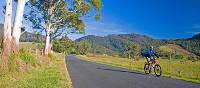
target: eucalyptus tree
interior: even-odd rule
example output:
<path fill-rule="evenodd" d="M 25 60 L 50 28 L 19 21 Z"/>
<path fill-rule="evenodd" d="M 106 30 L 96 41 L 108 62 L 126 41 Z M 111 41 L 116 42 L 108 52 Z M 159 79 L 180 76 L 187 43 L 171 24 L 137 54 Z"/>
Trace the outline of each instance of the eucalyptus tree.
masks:
<path fill-rule="evenodd" d="M 62 33 L 64 31 L 60 31 L 58 30 L 62 30 L 66 31 L 66 29 L 74 30 L 79 32 L 83 32 L 85 27 L 84 20 L 83 22 L 83 17 L 89 14 L 95 14 L 95 18 L 98 19 L 100 19 L 100 10 L 102 6 L 101 0 L 31 0 L 28 4 L 28 5 L 31 9 L 30 13 L 27 15 L 25 15 L 25 18 L 29 20 L 32 24 L 32 27 L 35 29 L 40 29 L 45 30 L 46 37 L 45 42 L 44 54 L 47 55 L 51 49 L 51 35 L 55 35 L 58 31 L 58 34 Z"/>
<path fill-rule="evenodd" d="M 87 41 L 80 41 L 77 45 L 77 54 L 86 55 L 88 52 L 89 54 L 89 52 L 91 49 L 91 44 Z"/>
<path fill-rule="evenodd" d="M 2 50 L 2 55 L 8 57 L 11 53 L 11 48 L 10 48 L 12 36 L 11 38 L 11 28 L 12 24 L 11 26 L 12 12 L 12 0 L 6 0 L 6 5 L 5 10 L 6 8 L 5 12 L 4 25 L 3 35 Z"/>
<path fill-rule="evenodd" d="M 125 47 L 125 52 L 127 55 L 130 60 L 132 57 L 135 58 L 135 56 L 139 56 L 140 50 L 140 48 L 138 44 L 131 42 L 127 42 L 129 43 L 125 44 L 124 49 Z"/>
<path fill-rule="evenodd" d="M 19 41 L 21 33 L 22 25 L 23 16 L 24 12 L 25 5 L 28 0 L 15 0 L 17 3 L 17 8 L 15 17 L 13 29 L 12 34 L 12 50 L 14 53 L 18 53 L 19 51 Z"/>

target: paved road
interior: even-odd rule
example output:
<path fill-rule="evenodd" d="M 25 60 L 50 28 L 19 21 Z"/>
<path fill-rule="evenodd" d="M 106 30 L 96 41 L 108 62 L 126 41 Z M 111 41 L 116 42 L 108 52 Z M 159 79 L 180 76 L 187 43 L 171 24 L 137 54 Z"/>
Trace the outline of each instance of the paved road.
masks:
<path fill-rule="evenodd" d="M 156 77 L 153 75 L 145 75 L 144 73 L 135 71 L 136 72 L 131 72 L 124 69 L 114 67 L 106 65 L 99 64 L 82 60 L 75 58 L 77 57 L 72 56 L 68 56 L 67 58 L 66 56 L 66 61 L 68 64 L 68 68 L 70 76 L 72 80 L 72 85 L 73 83 L 74 88 L 200 88 L 200 84 L 196 84 L 184 81 L 178 80 L 173 79 L 164 77 Z"/>

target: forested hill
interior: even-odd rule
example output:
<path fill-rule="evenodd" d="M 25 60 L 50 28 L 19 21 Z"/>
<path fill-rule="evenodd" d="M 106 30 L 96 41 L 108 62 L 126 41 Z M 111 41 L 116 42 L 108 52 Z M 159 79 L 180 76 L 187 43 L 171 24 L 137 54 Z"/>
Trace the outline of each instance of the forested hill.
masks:
<path fill-rule="evenodd" d="M 122 55 L 124 50 L 124 45 L 128 42 L 133 42 L 139 44 L 141 48 L 145 48 L 152 45 L 158 48 L 158 47 L 169 44 L 173 44 L 181 46 L 182 48 L 187 50 L 195 54 L 200 56 L 200 37 L 199 39 L 200 34 L 198 34 L 192 37 L 193 38 L 183 39 L 174 39 L 176 40 L 168 39 L 154 39 L 145 35 L 135 34 L 112 34 L 114 35 L 110 35 L 102 37 L 98 36 L 90 35 L 80 38 L 76 40 L 75 41 L 75 42 L 79 42 L 85 40 L 91 43 L 92 44 L 93 52 L 95 53 L 118 54 Z"/>
<path fill-rule="evenodd" d="M 197 34 L 191 38 L 189 39 L 200 39 L 200 33 Z"/>
<path fill-rule="evenodd" d="M 124 45 L 128 42 L 136 42 L 144 46 L 148 45 L 157 41 L 149 37 L 144 35 L 134 34 L 121 34 L 117 35 L 113 34 L 114 35 L 110 35 L 103 37 L 91 35 L 83 37 L 74 41 L 79 42 L 83 40 L 87 40 L 88 41 L 92 44 L 93 52 L 98 53 L 115 54 L 124 54 L 122 53 L 124 50 Z"/>

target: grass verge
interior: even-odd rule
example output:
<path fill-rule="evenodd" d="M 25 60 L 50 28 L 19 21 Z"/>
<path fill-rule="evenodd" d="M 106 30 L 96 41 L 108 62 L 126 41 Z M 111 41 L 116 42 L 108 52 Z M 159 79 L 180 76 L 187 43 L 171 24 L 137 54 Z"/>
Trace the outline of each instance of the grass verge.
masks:
<path fill-rule="evenodd" d="M 24 51 L 19 51 L 21 52 L 19 55 L 15 56 L 15 55 L 10 57 L 8 61 L 8 68 L 11 69 L 7 72 L 3 74 L 0 74 L 0 88 L 72 88 L 71 83 L 68 72 L 67 73 L 66 66 L 64 60 L 64 55 L 60 54 L 53 54 L 49 57 L 38 55 Z"/>
<path fill-rule="evenodd" d="M 200 62 L 198 61 L 194 62 L 190 61 L 185 61 L 183 62 L 179 60 L 169 60 L 171 61 L 164 59 L 159 59 L 158 63 L 161 65 L 163 73 L 163 76 L 174 78 L 197 83 L 200 83 Z M 77 57 L 81 58 L 80 59 L 89 61 L 99 63 L 113 66 L 127 69 L 132 70 L 143 71 L 144 62 L 146 61 L 145 59 L 141 59 L 138 61 L 136 61 L 124 58 L 114 57 L 109 56 L 95 55 L 90 55 L 84 56 L 78 55 Z"/>

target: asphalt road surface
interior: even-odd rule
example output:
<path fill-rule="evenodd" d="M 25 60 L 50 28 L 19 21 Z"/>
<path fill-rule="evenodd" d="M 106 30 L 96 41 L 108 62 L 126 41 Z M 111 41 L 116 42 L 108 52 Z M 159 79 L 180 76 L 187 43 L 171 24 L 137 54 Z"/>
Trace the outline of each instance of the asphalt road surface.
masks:
<path fill-rule="evenodd" d="M 66 61 L 69 72 L 72 82 L 73 87 L 76 88 L 200 88 L 200 84 L 197 84 L 185 81 L 172 79 L 172 78 L 161 77 L 157 77 L 153 75 L 147 75 L 142 72 L 133 71 L 129 71 L 125 69 L 114 67 L 106 65 L 99 64 L 82 60 L 81 60 L 76 57 L 72 56 L 68 56 L 67 58 L 66 56 Z"/>

